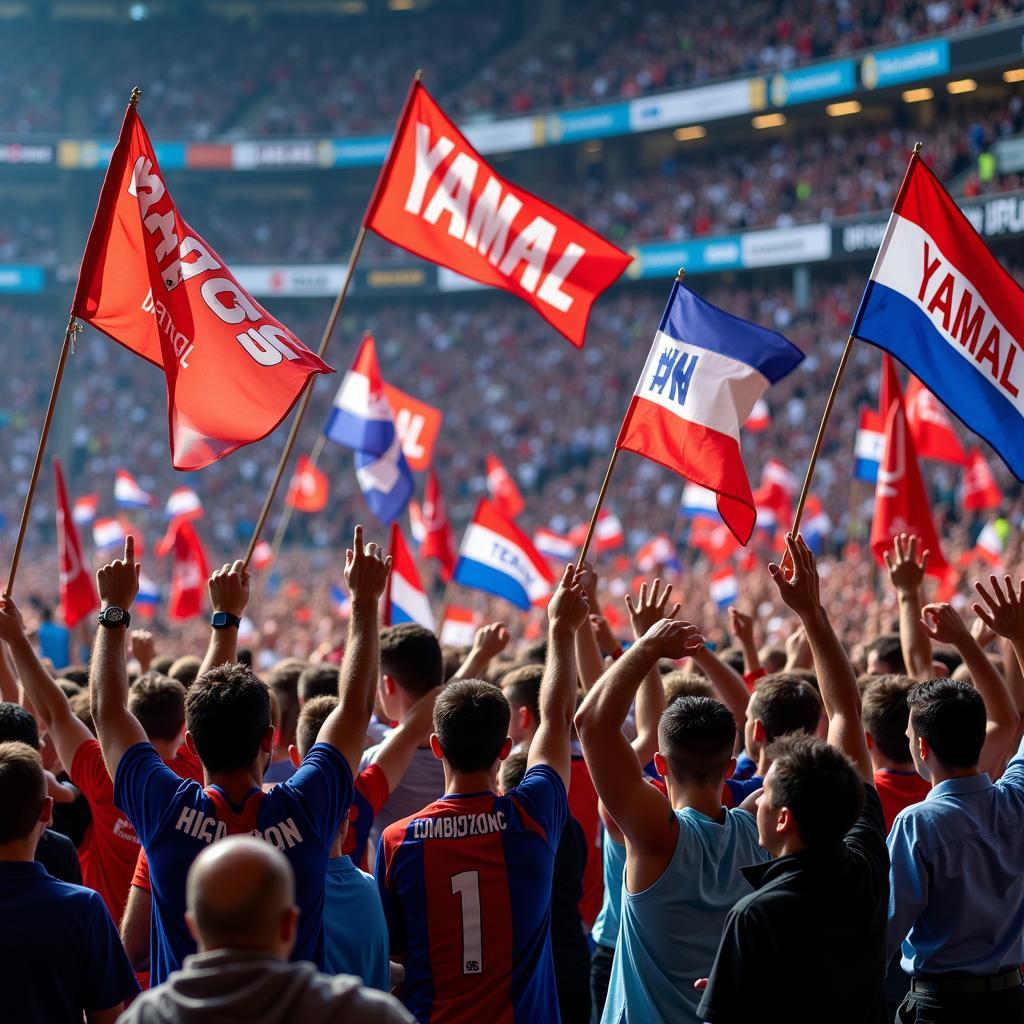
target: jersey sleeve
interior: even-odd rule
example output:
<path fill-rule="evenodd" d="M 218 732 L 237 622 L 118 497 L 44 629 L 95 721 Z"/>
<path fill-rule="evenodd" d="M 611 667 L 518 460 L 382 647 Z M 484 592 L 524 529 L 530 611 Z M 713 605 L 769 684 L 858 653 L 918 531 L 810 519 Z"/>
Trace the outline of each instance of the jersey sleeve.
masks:
<path fill-rule="evenodd" d="M 172 812 L 180 788 L 196 784 L 184 781 L 161 760 L 152 744 L 145 742 L 134 745 L 125 752 L 118 765 L 114 785 L 114 804 L 126 813 L 143 845 L 149 845 L 155 837 L 165 817 Z"/>
<path fill-rule="evenodd" d="M 375 764 L 371 764 L 359 771 L 354 783 L 355 788 L 366 801 L 375 817 L 379 813 L 390 797 L 390 787 L 384 771 Z"/>
<path fill-rule="evenodd" d="M 134 873 L 131 881 L 131 885 L 146 891 L 151 891 L 151 884 L 148 858 L 144 848 L 140 848 Z"/>
<path fill-rule="evenodd" d="M 112 795 L 112 785 L 98 741 L 91 739 L 80 744 L 74 756 L 69 772 L 71 780 L 89 801 L 106 798 L 110 799 Z"/>
<path fill-rule="evenodd" d="M 404 835 L 404 829 L 390 826 L 382 834 L 378 846 L 375 870 L 375 878 L 388 929 L 390 951 L 392 955 L 401 955 L 406 951 L 407 943 L 406 926 L 401 904 L 394 890 L 391 875 L 391 869 L 395 855 Z"/>
<path fill-rule="evenodd" d="M 568 813 L 568 804 L 566 788 L 559 774 L 548 765 L 538 764 L 529 769 L 520 785 L 509 794 L 520 811 L 524 813 L 527 827 L 533 827 L 542 835 L 552 852 L 556 850 Z"/>
<path fill-rule="evenodd" d="M 302 809 L 312 828 L 328 848 L 332 845 L 344 818 L 348 814 L 353 798 L 353 777 L 346 759 L 335 747 L 326 743 L 316 743 L 307 753 L 300 766 L 290 778 L 276 787 L 272 795 L 285 791 L 294 798 Z"/>
<path fill-rule="evenodd" d="M 87 1012 L 110 1009 L 139 994 L 139 987 L 115 926 L 100 896 L 90 892 L 90 912 L 88 922 L 87 948 L 81 951 L 84 963 L 85 990 L 83 996 L 83 1007 Z"/>
<path fill-rule="evenodd" d="M 1016 790 L 1020 795 L 1024 796 L 1024 738 L 1017 752 L 1008 764 L 1005 770 L 995 785 L 1003 790 L 1010 789 Z"/>

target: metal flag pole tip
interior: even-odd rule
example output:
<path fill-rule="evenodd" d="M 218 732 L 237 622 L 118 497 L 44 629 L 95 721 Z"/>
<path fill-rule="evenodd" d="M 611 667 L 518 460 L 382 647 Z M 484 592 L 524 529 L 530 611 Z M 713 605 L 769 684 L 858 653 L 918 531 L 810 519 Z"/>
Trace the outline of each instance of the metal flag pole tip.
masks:
<path fill-rule="evenodd" d="M 134 86 L 131 92 L 129 101 L 131 105 L 136 106 L 138 103 L 141 96 L 141 90 L 138 86 Z"/>
<path fill-rule="evenodd" d="M 920 155 L 923 147 L 923 142 L 919 141 L 914 144 L 913 151 L 914 155 Z"/>
<path fill-rule="evenodd" d="M 684 267 L 680 267 L 677 272 L 676 277 L 676 281 L 682 283 L 684 280 L 686 272 Z"/>
<path fill-rule="evenodd" d="M 422 69 L 417 69 L 414 74 L 414 80 L 419 83 L 422 79 L 423 73 Z"/>

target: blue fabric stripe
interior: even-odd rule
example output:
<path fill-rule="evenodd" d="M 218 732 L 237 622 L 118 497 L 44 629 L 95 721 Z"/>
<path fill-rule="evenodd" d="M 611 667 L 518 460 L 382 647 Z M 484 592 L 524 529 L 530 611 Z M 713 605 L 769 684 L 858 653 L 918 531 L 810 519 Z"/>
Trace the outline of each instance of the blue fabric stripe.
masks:
<path fill-rule="evenodd" d="M 872 484 L 877 483 L 877 479 L 879 463 L 869 459 L 859 458 L 856 461 L 854 473 L 855 478 Z"/>
<path fill-rule="evenodd" d="M 378 456 L 386 452 L 394 437 L 395 428 L 393 422 L 378 420 L 370 420 L 359 417 L 333 406 L 324 431 L 329 440 L 357 451 L 367 452 Z"/>
<path fill-rule="evenodd" d="M 403 623 L 413 623 L 414 619 L 399 606 L 393 599 L 391 605 L 391 624 L 395 625 Z"/>
<path fill-rule="evenodd" d="M 802 351 L 782 335 L 729 314 L 700 298 L 676 281 L 660 326 L 662 332 L 681 342 L 716 352 L 746 364 L 757 370 L 773 385 L 792 371 L 804 358 Z"/>
<path fill-rule="evenodd" d="M 927 315 L 912 301 L 894 290 L 876 282 L 869 282 L 856 336 L 888 352 L 910 370 L 951 411 L 968 427 L 991 445 L 1018 479 L 1024 480 L 1024 419 L 1013 404 L 992 384 L 987 383 L 985 369 L 972 370 L 968 361 L 958 354 L 936 330 Z M 1007 338 L 1002 344 L 1013 344 Z"/>
<path fill-rule="evenodd" d="M 514 578 L 501 571 L 461 555 L 454 570 L 453 579 L 458 583 L 502 597 L 523 610 L 530 610 L 531 604 L 527 592 Z"/>

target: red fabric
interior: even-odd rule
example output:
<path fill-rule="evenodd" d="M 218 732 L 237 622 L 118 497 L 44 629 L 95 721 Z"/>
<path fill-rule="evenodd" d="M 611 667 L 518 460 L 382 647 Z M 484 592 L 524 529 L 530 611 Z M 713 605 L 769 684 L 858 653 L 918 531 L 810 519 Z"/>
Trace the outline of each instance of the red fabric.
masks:
<path fill-rule="evenodd" d="M 83 260 L 72 313 L 165 371 L 170 443 L 173 465 L 180 470 L 199 469 L 272 432 L 285 417 L 313 374 L 332 370 L 245 292 L 217 254 L 186 224 L 168 192 L 152 146 L 134 105 L 129 106 L 108 168 Z"/>
<path fill-rule="evenodd" d="M 350 827 L 342 846 L 342 854 L 351 856 L 355 853 L 359 834 L 368 834 L 373 821 L 387 802 L 391 792 L 387 777 L 383 770 L 376 764 L 370 764 L 367 768 L 360 771 L 356 776 L 353 783 L 355 791 L 365 799 L 371 810 L 371 821 L 362 828 L 358 827 L 359 801 L 354 801 L 349 811 Z M 368 843 L 364 842 L 359 867 L 364 870 L 368 870 Z"/>
<path fill-rule="evenodd" d="M 420 557 L 436 559 L 440 563 L 442 580 L 448 581 L 454 568 L 457 556 L 452 530 L 436 473 L 432 469 L 427 479 L 422 510 L 422 522 L 425 533 L 420 548 Z"/>
<path fill-rule="evenodd" d="M 208 563 L 204 550 L 192 520 L 178 520 L 173 536 L 173 565 L 168 613 L 171 620 L 184 620 L 201 614 L 209 572 Z"/>
<path fill-rule="evenodd" d="M 525 508 L 525 502 L 516 483 L 497 456 L 488 452 L 486 459 L 486 482 L 489 495 L 500 513 L 507 518 L 513 520 L 521 514 Z"/>
<path fill-rule="evenodd" d="M 398 246 L 474 280 L 510 291 L 525 301 L 575 345 L 582 348 L 592 302 L 621 275 L 632 260 L 629 255 L 572 218 L 501 177 L 481 157 L 418 82 L 410 91 L 364 224 Z"/>
<path fill-rule="evenodd" d="M 583 879 L 583 889 L 579 907 L 585 930 L 589 932 L 603 903 L 603 863 L 597 793 L 583 757 L 573 755 L 571 762 L 571 772 L 568 799 L 569 813 L 578 823 L 583 831 L 587 846 L 587 856 Z"/>
<path fill-rule="evenodd" d="M 417 472 L 425 471 L 430 467 L 436 442 L 443 420 L 443 414 L 441 410 L 431 406 L 385 382 L 383 387 L 393 414 L 396 430 L 402 443 L 402 450 L 411 469 Z"/>
<path fill-rule="evenodd" d="M 66 625 L 72 627 L 100 606 L 92 578 L 84 564 L 80 539 L 73 520 L 60 462 L 54 458 L 54 469 L 56 485 L 56 505 L 59 569 L 60 604 Z"/>
<path fill-rule="evenodd" d="M 999 487 L 984 456 L 978 448 L 972 448 L 969 454 L 967 466 L 963 478 L 963 508 L 969 511 L 979 511 L 997 509 L 1002 505 L 1003 496 Z"/>
<path fill-rule="evenodd" d="M 943 555 L 932 516 L 915 449 L 907 425 L 902 401 L 894 400 L 891 404 L 886 425 L 884 454 L 879 469 L 870 541 L 877 563 L 884 565 L 883 553 L 891 548 L 896 535 L 902 533 L 914 534 L 921 538 L 921 548 L 930 552 L 927 573 L 942 578 L 949 567 Z"/>
<path fill-rule="evenodd" d="M 891 828 L 896 817 L 904 808 L 920 802 L 926 798 L 931 788 L 930 783 L 915 772 L 877 771 L 874 775 L 874 785 L 881 801 L 887 830 Z"/>
<path fill-rule="evenodd" d="M 322 511 L 328 503 L 329 489 L 327 476 L 314 465 L 306 455 L 301 455 L 298 459 L 285 502 L 301 512 L 314 513 Z"/>
<path fill-rule="evenodd" d="M 880 386 L 878 414 L 883 428 L 887 421 L 889 409 L 894 401 L 902 400 L 902 389 L 896 369 L 896 363 L 888 353 L 883 353 Z"/>
<path fill-rule="evenodd" d="M 904 400 L 908 426 L 919 457 L 960 465 L 967 464 L 967 456 L 955 432 L 948 414 L 932 393 L 925 388 L 915 376 L 910 374 Z"/>

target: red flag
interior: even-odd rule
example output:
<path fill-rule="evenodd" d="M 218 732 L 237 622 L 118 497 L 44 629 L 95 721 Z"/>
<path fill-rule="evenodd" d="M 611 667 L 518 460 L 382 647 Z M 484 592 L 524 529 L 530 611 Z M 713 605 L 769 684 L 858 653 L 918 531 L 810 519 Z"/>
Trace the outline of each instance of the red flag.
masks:
<path fill-rule="evenodd" d="M 172 548 L 174 560 L 168 612 L 170 620 L 184 620 L 201 614 L 209 573 L 206 555 L 192 520 L 181 518 L 172 523 L 173 533 Z"/>
<path fill-rule="evenodd" d="M 689 537 L 689 546 L 705 553 L 713 566 L 724 565 L 741 546 L 739 542 L 730 529 L 723 524 L 718 524 L 702 519 L 692 522 Z"/>
<path fill-rule="evenodd" d="M 100 606 L 91 575 L 83 563 L 81 542 L 73 521 L 60 462 L 54 458 L 54 468 L 56 484 L 56 507 L 59 565 L 60 603 L 66 625 L 72 627 Z"/>
<path fill-rule="evenodd" d="M 165 371 L 172 464 L 183 471 L 202 468 L 242 446 L 266 437 L 283 420 L 313 374 L 332 370 L 243 290 L 219 256 L 185 222 L 169 194 L 151 144 L 134 105 L 129 105 L 105 178 L 83 260 L 72 313 Z"/>
<path fill-rule="evenodd" d="M 960 465 L 967 465 L 967 457 L 944 408 L 912 373 L 909 378 L 904 400 L 908 427 L 919 457 Z"/>
<path fill-rule="evenodd" d="M 606 509 L 601 509 L 595 528 L 593 541 L 596 552 L 607 552 L 619 549 L 625 544 L 625 535 L 623 525 L 617 516 Z"/>
<path fill-rule="evenodd" d="M 273 563 L 274 559 L 273 549 L 270 543 L 265 540 L 260 540 L 254 547 L 250 564 L 254 570 L 258 571 L 267 567 Z"/>
<path fill-rule="evenodd" d="M 299 512 L 316 513 L 322 511 L 327 506 L 329 491 L 327 476 L 315 466 L 306 455 L 302 455 L 298 459 L 285 501 Z"/>
<path fill-rule="evenodd" d="M 971 448 L 963 479 L 963 506 L 965 510 L 974 511 L 997 509 L 1002 505 L 1003 497 L 1000 489 L 985 458 L 979 449 Z"/>
<path fill-rule="evenodd" d="M 425 403 L 387 383 L 382 382 L 394 419 L 395 427 L 401 441 L 403 453 L 410 468 L 417 472 L 427 470 L 432 462 L 433 452 L 443 419 L 442 411 Z"/>
<path fill-rule="evenodd" d="M 509 519 L 515 519 L 525 509 L 525 502 L 515 482 L 496 455 L 488 453 L 486 461 L 486 477 L 488 493 L 502 515 Z"/>
<path fill-rule="evenodd" d="M 442 493 L 435 473 L 432 469 L 427 480 L 421 515 L 422 528 L 424 532 L 420 550 L 421 557 L 435 559 L 440 563 L 442 580 L 449 580 L 457 558 L 451 527 Z"/>
<path fill-rule="evenodd" d="M 582 348 L 591 305 L 624 271 L 633 258 L 577 221 L 501 177 L 482 158 L 417 81 L 411 89 L 396 130 L 388 160 L 382 170 L 364 224 L 398 246 L 474 280 L 508 290 L 530 304 L 572 343 Z"/>
<path fill-rule="evenodd" d="M 930 551 L 927 573 L 941 578 L 948 569 L 931 514 L 928 499 L 913 442 L 908 429 L 902 401 L 892 400 L 886 423 L 884 455 L 879 468 L 870 543 L 877 562 L 884 565 L 883 553 L 891 548 L 896 535 L 902 533 L 914 534 L 921 538 L 921 549 Z"/>
<path fill-rule="evenodd" d="M 889 410 L 893 401 L 902 400 L 902 389 L 897 372 L 895 362 L 889 354 L 883 353 L 880 385 L 879 408 L 879 415 L 883 424 L 887 422 Z"/>

